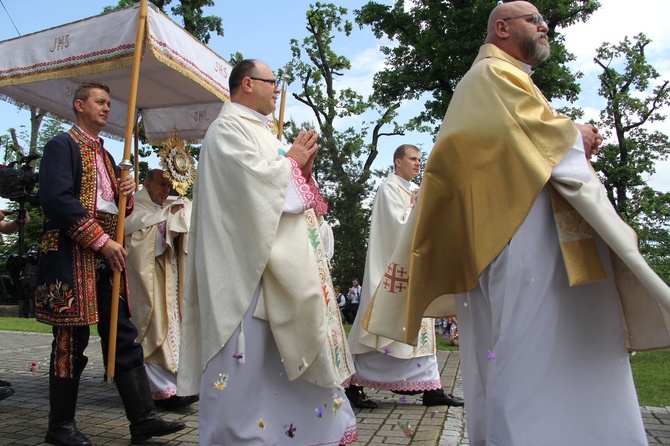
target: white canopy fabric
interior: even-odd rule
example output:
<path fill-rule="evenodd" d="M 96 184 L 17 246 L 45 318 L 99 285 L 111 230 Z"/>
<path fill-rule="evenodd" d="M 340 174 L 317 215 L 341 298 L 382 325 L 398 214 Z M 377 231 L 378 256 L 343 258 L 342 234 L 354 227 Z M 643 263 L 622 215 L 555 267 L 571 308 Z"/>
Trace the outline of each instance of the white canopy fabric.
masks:
<path fill-rule="evenodd" d="M 105 133 L 118 139 L 124 139 L 131 75 L 131 69 L 139 17 L 138 5 L 0 42 L 0 98 L 14 103 L 42 108 L 56 116 L 73 121 L 72 96 L 77 85 L 86 79 L 107 83 L 111 88 L 112 106 Z M 196 140 L 202 139 L 211 121 L 216 118 L 224 101 L 229 100 L 228 77 L 232 66 L 149 3 L 140 72 L 136 107 L 143 117 L 145 132 L 149 141 L 158 142 L 168 139 L 177 128 L 180 139 Z"/>

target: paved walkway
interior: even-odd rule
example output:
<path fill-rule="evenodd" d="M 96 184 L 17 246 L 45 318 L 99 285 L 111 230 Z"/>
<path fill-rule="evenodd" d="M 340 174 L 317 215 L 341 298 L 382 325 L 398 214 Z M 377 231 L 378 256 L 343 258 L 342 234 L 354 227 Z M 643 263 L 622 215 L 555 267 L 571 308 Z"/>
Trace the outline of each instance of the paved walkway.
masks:
<path fill-rule="evenodd" d="M 0 331 L 0 378 L 10 381 L 16 393 L 0 403 L 0 445 L 42 445 L 48 417 L 48 358 L 50 349 L 51 335 Z M 425 408 L 418 397 L 402 397 L 386 391 L 368 391 L 368 395 L 381 404 L 374 410 L 356 410 L 359 430 L 359 445 L 463 446 L 469 444 L 466 433 L 463 408 Z M 114 387 L 102 382 L 103 365 L 98 338 L 92 338 L 88 348 L 89 363 L 84 372 L 80 389 L 77 416 L 77 425 L 95 445 L 129 445 L 129 432 L 121 401 Z M 183 445 L 198 445 L 198 404 L 178 412 L 161 412 L 165 419 L 184 421 L 187 426 L 185 430 L 146 444 Z M 670 408 L 641 408 L 651 446 L 670 445 Z M 438 352 L 438 357 L 444 389 L 457 395 L 462 395 L 458 352 Z M 406 436 L 397 423 L 410 423 L 411 437 Z"/>

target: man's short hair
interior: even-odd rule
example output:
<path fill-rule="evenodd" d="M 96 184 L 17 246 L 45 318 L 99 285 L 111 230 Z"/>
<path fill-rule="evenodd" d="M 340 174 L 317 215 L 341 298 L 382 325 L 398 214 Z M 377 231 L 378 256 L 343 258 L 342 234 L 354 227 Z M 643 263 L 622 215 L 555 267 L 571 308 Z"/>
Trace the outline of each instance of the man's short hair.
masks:
<path fill-rule="evenodd" d="M 155 180 L 156 180 L 155 175 L 157 175 L 160 171 L 161 175 L 164 171 L 160 169 L 152 169 L 147 172 L 147 173 L 144 180 L 144 184 L 146 187 L 146 184 Z"/>
<path fill-rule="evenodd" d="M 78 100 L 86 101 L 90 95 L 90 89 L 101 89 L 105 91 L 109 94 L 110 90 L 109 86 L 101 82 L 91 81 L 87 81 L 80 83 L 75 91 L 73 98 L 72 105 L 75 115 L 77 115 L 77 110 L 74 103 Z"/>
<path fill-rule="evenodd" d="M 253 59 L 246 59 L 236 63 L 231 71 L 229 78 L 229 86 L 230 94 L 232 95 L 238 90 L 241 85 L 244 78 L 250 76 L 255 73 L 257 60 Z"/>
<path fill-rule="evenodd" d="M 409 144 L 401 144 L 395 151 L 393 157 L 393 162 L 395 166 L 395 160 L 404 158 L 408 149 L 413 149 L 419 151 L 421 150 L 417 147 L 413 145 Z"/>

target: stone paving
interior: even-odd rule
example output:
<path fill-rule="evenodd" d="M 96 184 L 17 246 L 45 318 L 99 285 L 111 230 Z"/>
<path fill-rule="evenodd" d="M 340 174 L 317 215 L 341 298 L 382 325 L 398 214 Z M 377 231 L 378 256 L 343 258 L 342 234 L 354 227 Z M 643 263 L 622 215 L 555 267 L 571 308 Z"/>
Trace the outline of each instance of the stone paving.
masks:
<path fill-rule="evenodd" d="M 0 378 L 11 382 L 16 394 L 0 402 L 0 445 L 42 445 L 48 416 L 48 358 L 50 349 L 51 335 L 0 331 Z M 365 389 L 368 395 L 380 404 L 376 410 L 356 409 L 359 433 L 359 445 L 465 446 L 469 444 L 465 427 L 463 408 L 435 407 L 428 408 L 421 405 L 420 395 L 403 397 L 390 392 Z M 77 414 L 77 425 L 95 445 L 128 445 L 130 437 L 121 401 L 115 388 L 103 382 L 103 367 L 99 339 L 91 338 L 87 352 L 89 361 L 81 380 Z M 198 444 L 198 403 L 178 412 L 159 412 L 163 418 L 184 421 L 188 428 L 170 436 L 154 439 L 146 444 L 174 446 Z M 641 408 L 650 446 L 670 445 L 670 408 L 646 408 Z M 443 386 L 447 392 L 462 396 L 462 390 L 458 352 L 439 352 L 438 356 Z M 410 423 L 412 436 L 406 436 L 399 424 Z"/>

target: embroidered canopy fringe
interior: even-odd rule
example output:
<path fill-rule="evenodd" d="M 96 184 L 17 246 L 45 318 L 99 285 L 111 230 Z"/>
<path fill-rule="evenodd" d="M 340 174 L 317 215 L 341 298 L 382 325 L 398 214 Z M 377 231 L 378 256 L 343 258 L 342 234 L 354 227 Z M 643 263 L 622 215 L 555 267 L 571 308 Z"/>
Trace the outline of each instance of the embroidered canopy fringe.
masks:
<path fill-rule="evenodd" d="M 136 5 L 1 42 L 0 49 L 1 54 L 12 54 L 11 58 L 0 58 L 0 98 L 20 106 L 33 106 L 47 111 L 52 116 L 74 122 L 71 100 L 73 92 L 80 82 L 93 79 L 110 85 L 113 105 L 103 135 L 116 139 L 125 138 L 126 120 L 133 57 L 136 51 L 136 39 L 140 8 Z M 141 49 L 140 78 L 142 87 L 138 93 L 133 115 L 142 114 L 147 139 L 151 141 L 163 141 L 169 138 L 177 127 L 181 139 L 198 140 L 203 138 L 209 124 L 220 111 L 222 103 L 229 100 L 228 76 L 232 68 L 229 63 L 197 40 L 153 5 L 148 4 Z"/>

